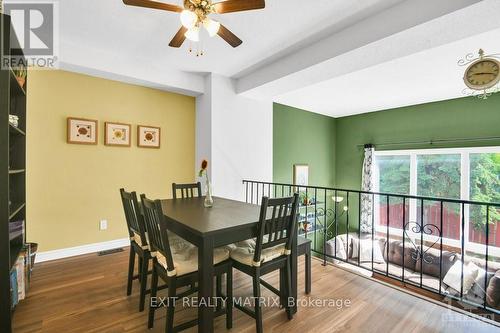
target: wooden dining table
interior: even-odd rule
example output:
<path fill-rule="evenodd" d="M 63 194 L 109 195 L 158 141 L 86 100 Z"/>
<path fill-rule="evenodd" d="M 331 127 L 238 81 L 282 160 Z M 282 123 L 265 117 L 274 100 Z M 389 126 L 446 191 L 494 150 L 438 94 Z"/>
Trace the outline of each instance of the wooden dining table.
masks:
<path fill-rule="evenodd" d="M 214 310 L 211 306 L 213 294 L 213 274 L 214 270 L 213 259 L 213 252 L 214 248 L 249 239 L 256 237 L 260 211 L 260 206 L 233 200 L 215 197 L 213 207 L 208 208 L 204 207 L 204 197 L 180 199 L 167 199 L 161 201 L 164 214 L 172 220 L 166 228 L 198 247 L 198 272 L 199 276 L 198 303 L 198 332 L 213 332 Z M 291 254 L 291 277 L 292 297 L 297 300 L 297 237 L 294 237 Z M 292 312 L 296 313 L 297 307 L 293 306 Z"/>

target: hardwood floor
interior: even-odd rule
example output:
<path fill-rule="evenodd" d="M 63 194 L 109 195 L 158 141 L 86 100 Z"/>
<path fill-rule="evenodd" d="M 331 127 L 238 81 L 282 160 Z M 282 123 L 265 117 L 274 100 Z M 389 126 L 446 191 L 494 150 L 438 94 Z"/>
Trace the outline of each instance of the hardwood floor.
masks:
<path fill-rule="evenodd" d="M 36 332 L 164 332 L 165 310 L 161 308 L 156 314 L 155 328 L 150 331 L 146 329 L 147 311 L 138 313 L 138 282 L 134 281 L 133 295 L 126 298 L 126 279 L 128 252 L 127 251 L 99 257 L 95 254 L 39 264 L 35 268 L 32 283 L 26 300 L 20 303 L 14 314 L 14 333 Z M 454 332 L 489 332 L 500 331 L 497 327 L 471 318 L 381 284 L 332 266 L 322 266 L 320 261 L 313 260 L 311 299 L 321 300 L 336 299 L 350 300 L 351 305 L 340 309 L 333 307 L 314 307 L 299 303 L 299 311 L 292 321 L 288 321 L 284 310 L 269 306 L 263 310 L 265 332 Z M 234 270 L 234 296 L 250 296 L 252 291 L 251 281 L 246 275 Z M 255 332 L 254 320 L 235 309 L 232 332 Z M 196 310 L 179 308 L 175 315 L 176 323 L 195 318 Z M 299 296 L 303 302 L 307 299 L 304 293 L 304 263 L 300 257 L 299 274 Z M 215 320 L 215 332 L 226 332 L 224 316 Z M 277 286 L 277 274 L 270 274 L 266 280 Z M 272 296 L 270 292 L 262 288 L 264 296 Z M 195 327 L 187 332 L 197 332 Z M 166 295 L 164 289 L 160 295 Z"/>

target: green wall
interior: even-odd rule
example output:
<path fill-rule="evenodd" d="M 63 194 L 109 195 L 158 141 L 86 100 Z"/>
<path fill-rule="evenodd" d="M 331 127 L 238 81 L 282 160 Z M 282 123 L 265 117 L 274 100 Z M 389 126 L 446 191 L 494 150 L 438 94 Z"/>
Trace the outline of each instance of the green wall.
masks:
<path fill-rule="evenodd" d="M 486 100 L 481 100 L 474 97 L 456 99 L 357 115 L 336 119 L 336 153 L 335 157 L 336 169 L 336 186 L 351 189 L 360 189 L 363 149 L 358 144 L 418 141 L 427 141 L 439 139 L 474 138 L 500 136 L 500 94 L 497 93 Z M 500 145 L 500 140 L 494 141 L 470 141 L 453 144 L 413 145 L 409 144 L 394 146 L 379 147 L 378 149 L 408 149 Z"/>
<path fill-rule="evenodd" d="M 333 186 L 335 182 L 335 124 L 336 120 L 333 118 L 309 112 L 295 108 L 279 104 L 274 104 L 273 121 L 273 178 L 274 182 L 292 183 L 293 177 L 293 164 L 308 164 L 310 169 L 309 174 L 309 185 Z"/>
<path fill-rule="evenodd" d="M 429 141 L 439 139 L 470 138 L 500 136 L 500 92 L 484 100 L 470 97 L 424 104 L 351 116 L 336 119 L 279 104 L 274 104 L 273 143 L 273 181 L 278 182 L 292 183 L 293 164 L 310 164 L 310 185 L 335 186 L 341 188 L 360 189 L 363 153 L 362 144 L 369 143 L 378 144 L 396 142 Z M 378 147 L 378 149 L 408 149 L 500 145 L 500 140 L 494 141 L 471 141 L 452 144 L 415 145 L 409 144 L 394 146 Z"/>

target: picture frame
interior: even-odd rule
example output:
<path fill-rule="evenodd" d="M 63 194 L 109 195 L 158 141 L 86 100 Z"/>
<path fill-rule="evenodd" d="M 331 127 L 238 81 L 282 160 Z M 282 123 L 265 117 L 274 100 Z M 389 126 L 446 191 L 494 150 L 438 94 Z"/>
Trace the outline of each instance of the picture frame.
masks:
<path fill-rule="evenodd" d="M 70 144 L 97 145 L 98 141 L 98 120 L 72 117 L 67 117 L 67 143 Z"/>
<path fill-rule="evenodd" d="M 111 122 L 105 122 L 104 137 L 104 144 L 108 146 L 123 147 L 131 147 L 131 126 L 130 124 Z"/>
<path fill-rule="evenodd" d="M 293 169 L 293 183 L 294 185 L 303 186 L 308 186 L 309 184 L 309 165 L 305 164 L 294 164 Z"/>
<path fill-rule="evenodd" d="M 160 127 L 141 125 L 137 125 L 137 143 L 138 147 L 147 148 L 154 148 L 159 149 L 161 141 L 161 129 Z"/>

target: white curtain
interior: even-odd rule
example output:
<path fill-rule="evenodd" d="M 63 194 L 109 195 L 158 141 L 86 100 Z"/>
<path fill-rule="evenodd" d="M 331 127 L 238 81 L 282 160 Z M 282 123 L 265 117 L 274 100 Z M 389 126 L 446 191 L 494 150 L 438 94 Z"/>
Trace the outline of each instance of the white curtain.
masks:
<path fill-rule="evenodd" d="M 362 182 L 361 191 L 373 191 L 374 186 L 373 182 L 374 156 L 374 146 L 370 144 L 366 144 L 364 150 L 364 157 L 362 173 Z M 361 221 L 360 228 L 362 233 L 367 233 L 372 231 L 372 216 L 373 208 L 372 195 L 366 194 L 361 194 Z"/>

